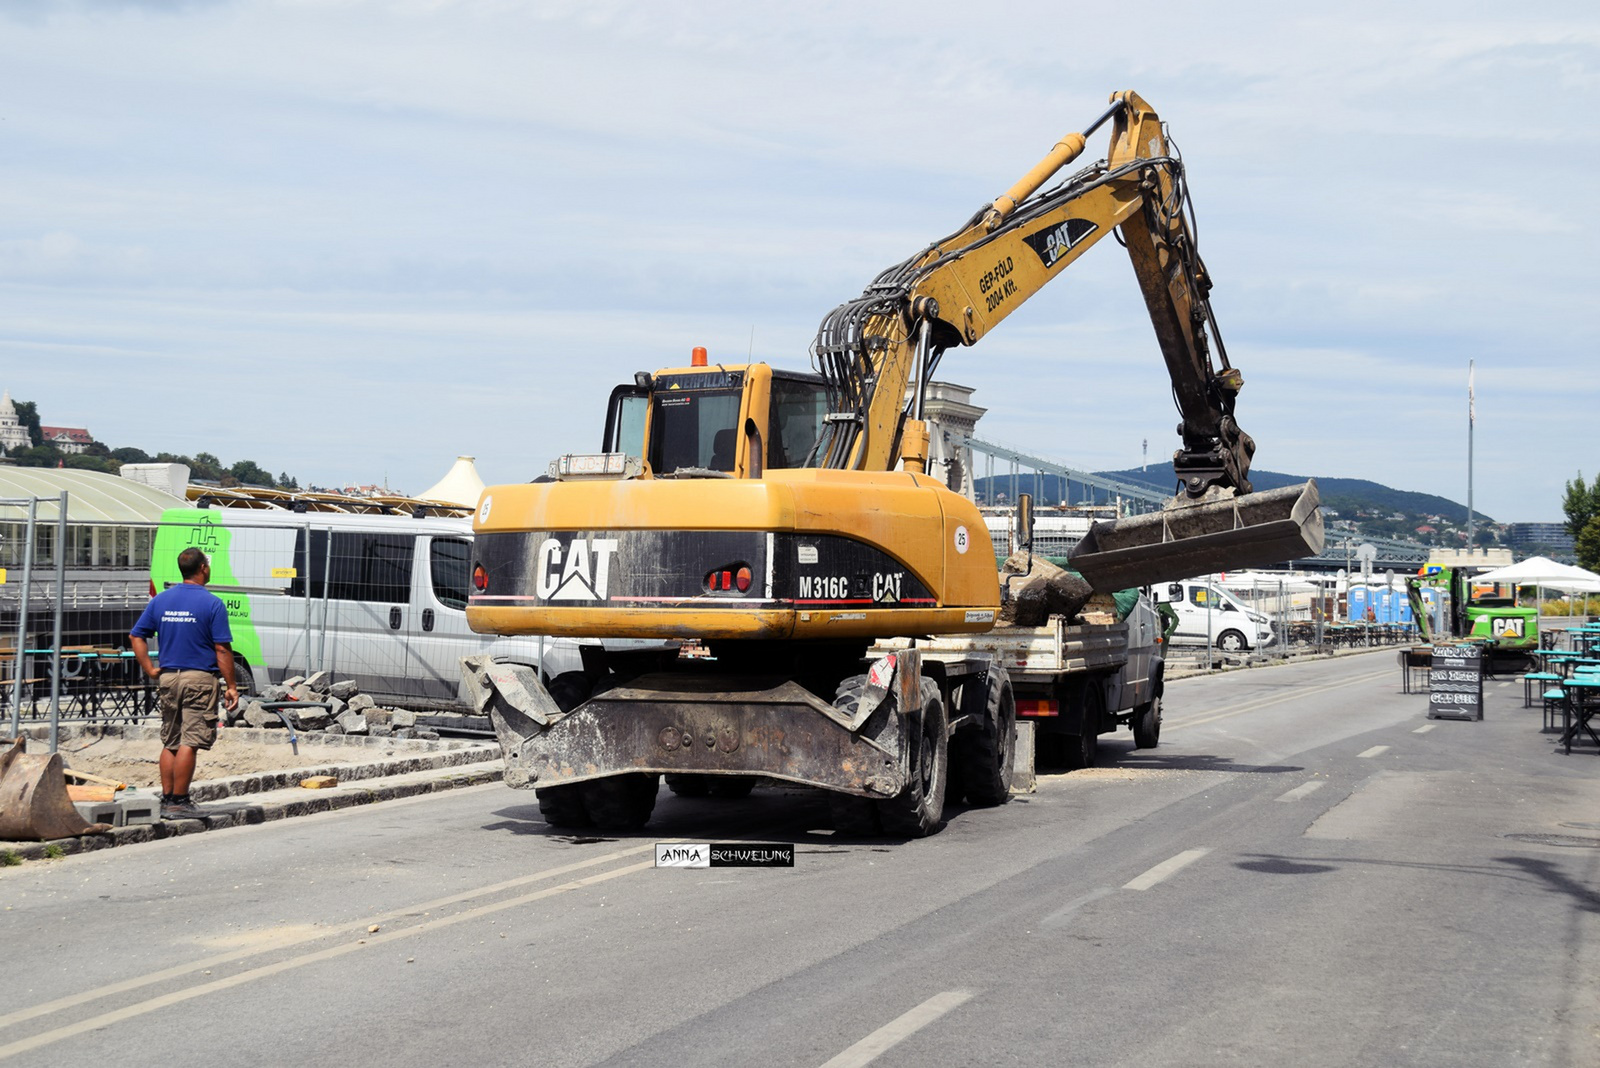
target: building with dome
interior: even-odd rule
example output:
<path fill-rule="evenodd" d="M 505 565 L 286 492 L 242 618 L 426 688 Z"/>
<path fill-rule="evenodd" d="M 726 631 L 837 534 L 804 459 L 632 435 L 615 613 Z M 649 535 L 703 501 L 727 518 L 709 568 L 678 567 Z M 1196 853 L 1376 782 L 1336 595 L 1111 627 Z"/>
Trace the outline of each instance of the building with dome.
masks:
<path fill-rule="evenodd" d="M 28 429 L 21 422 L 7 390 L 0 397 L 0 448 L 9 453 L 21 448 L 28 448 L 32 444 Z"/>

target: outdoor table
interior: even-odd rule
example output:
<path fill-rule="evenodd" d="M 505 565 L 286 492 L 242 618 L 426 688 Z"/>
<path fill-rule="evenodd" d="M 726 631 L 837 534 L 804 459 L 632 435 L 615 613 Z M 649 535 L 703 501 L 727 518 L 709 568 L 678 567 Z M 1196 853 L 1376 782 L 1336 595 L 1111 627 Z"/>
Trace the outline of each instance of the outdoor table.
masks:
<path fill-rule="evenodd" d="M 1584 677 L 1569 680 L 1563 685 L 1568 693 L 1563 733 L 1558 743 L 1564 745 L 1567 755 L 1571 752 L 1572 742 L 1580 730 L 1586 732 L 1600 748 L 1600 736 L 1590 722 L 1591 717 L 1600 711 L 1600 678 Z"/>

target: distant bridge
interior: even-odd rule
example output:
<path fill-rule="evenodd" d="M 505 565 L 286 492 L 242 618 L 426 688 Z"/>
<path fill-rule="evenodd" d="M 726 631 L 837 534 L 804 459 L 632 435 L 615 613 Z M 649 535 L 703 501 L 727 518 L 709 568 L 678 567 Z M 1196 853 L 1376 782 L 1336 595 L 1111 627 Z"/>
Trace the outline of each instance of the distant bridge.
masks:
<path fill-rule="evenodd" d="M 1171 495 L 1145 484 L 1110 478 L 1078 469 L 1062 462 L 1024 452 L 1015 448 L 969 437 L 961 445 L 984 457 L 984 473 L 991 498 L 998 480 L 1011 479 L 1013 501 L 1018 493 L 1029 492 L 1042 502 L 1045 475 L 1051 475 L 1064 480 L 1064 503 L 1094 505 L 1120 504 L 1123 514 L 1141 514 L 1161 510 Z M 1429 546 L 1401 540 L 1339 535 L 1327 538 L 1322 555 L 1294 561 L 1288 565 L 1302 570 L 1359 572 L 1361 565 L 1356 552 L 1362 543 L 1373 545 L 1377 553 L 1371 569 L 1376 576 L 1390 569 L 1403 574 L 1413 573 L 1429 560 Z M 1009 471 L 995 472 L 996 460 L 1009 465 Z M 972 473 L 975 484 L 978 477 L 977 462 Z M 1082 495 L 1073 495 L 1075 486 Z"/>

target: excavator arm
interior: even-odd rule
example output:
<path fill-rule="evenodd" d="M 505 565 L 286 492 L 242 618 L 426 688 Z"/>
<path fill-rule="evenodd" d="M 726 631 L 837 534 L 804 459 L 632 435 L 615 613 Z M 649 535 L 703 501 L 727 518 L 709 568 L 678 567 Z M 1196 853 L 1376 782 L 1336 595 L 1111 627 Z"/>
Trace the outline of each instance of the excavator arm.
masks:
<path fill-rule="evenodd" d="M 927 443 L 920 401 L 944 351 L 977 341 L 1097 243 L 1116 232 L 1127 250 L 1161 349 L 1181 418 L 1174 467 L 1181 485 L 1172 506 L 1212 506 L 1212 513 L 1188 511 L 1175 527 L 1123 521 L 1123 534 L 1141 548 L 1228 532 L 1231 548 L 1220 555 L 1194 554 L 1200 544 L 1143 553 L 1132 572 L 1122 566 L 1102 580 L 1136 584 L 1192 576 L 1191 565 L 1249 566 L 1319 552 L 1322 537 L 1313 483 L 1290 497 L 1279 491 L 1241 511 L 1233 499 L 1251 492 L 1249 469 L 1255 445 L 1233 418 L 1243 375 L 1229 363 L 1209 301 L 1211 280 L 1199 255 L 1183 164 L 1154 110 L 1134 92 L 1114 93 L 1110 108 L 1082 133 L 1070 134 L 1013 187 L 977 212 L 960 230 L 880 274 L 860 297 L 830 312 L 820 327 L 812 354 L 829 387 L 831 410 L 811 461 L 816 466 L 865 470 L 924 469 Z M 1108 121 L 1113 125 L 1108 156 L 1041 192 L 1041 188 L 1084 151 L 1087 137 Z M 1295 523 L 1296 533 L 1276 528 L 1255 551 L 1240 530 L 1280 519 Z M 1120 541 L 1107 523 L 1099 540 Z"/>

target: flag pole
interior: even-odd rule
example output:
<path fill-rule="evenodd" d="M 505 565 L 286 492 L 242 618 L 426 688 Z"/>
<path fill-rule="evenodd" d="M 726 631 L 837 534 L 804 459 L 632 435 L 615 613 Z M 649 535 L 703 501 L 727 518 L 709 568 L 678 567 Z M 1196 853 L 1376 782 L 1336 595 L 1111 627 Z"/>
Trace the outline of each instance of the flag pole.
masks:
<path fill-rule="evenodd" d="M 1467 529 L 1468 552 L 1472 552 L 1474 539 L 1473 478 L 1473 439 L 1475 427 L 1475 401 L 1474 384 L 1475 360 L 1469 360 L 1469 376 L 1468 383 L 1469 405 L 1468 464 L 1468 506 Z"/>

